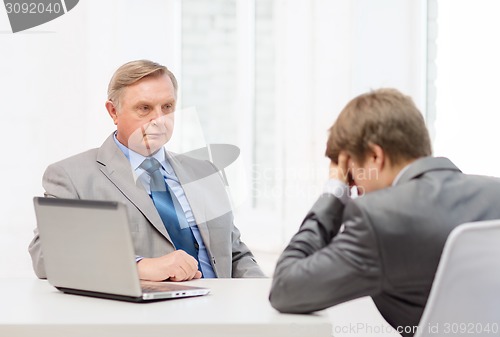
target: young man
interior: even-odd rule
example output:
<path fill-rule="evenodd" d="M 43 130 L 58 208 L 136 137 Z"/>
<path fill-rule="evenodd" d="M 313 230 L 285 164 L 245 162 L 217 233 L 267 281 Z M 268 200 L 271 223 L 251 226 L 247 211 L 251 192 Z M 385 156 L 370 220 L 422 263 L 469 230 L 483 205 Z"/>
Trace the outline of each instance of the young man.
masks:
<path fill-rule="evenodd" d="M 429 294 L 444 244 L 451 230 L 462 223 L 500 218 L 500 180 L 463 174 L 449 159 L 431 157 L 430 139 L 422 116 L 410 98 L 393 89 L 382 89 L 358 96 L 347 104 L 330 130 L 326 154 L 331 159 L 330 179 L 325 186 L 325 192 L 314 205 L 288 246 L 282 254 L 276 266 L 270 297 L 271 304 L 281 312 L 304 313 L 322 309 L 363 296 L 371 296 L 384 318 L 399 332 L 409 331 L 418 324 Z M 356 186 L 361 195 L 353 200 L 348 197 L 349 186 Z"/>
<path fill-rule="evenodd" d="M 141 279 L 156 281 L 168 280 L 180 281 L 203 277 L 263 277 L 264 275 L 247 246 L 240 239 L 240 233 L 233 223 L 233 217 L 223 181 L 212 163 L 180 155 L 174 155 L 163 148 L 172 135 L 177 94 L 177 82 L 174 75 L 164 66 L 147 60 L 127 62 L 115 72 L 109 84 L 106 108 L 116 127 L 116 131 L 109 136 L 100 148 L 93 149 L 50 165 L 44 174 L 43 183 L 47 197 L 119 201 L 127 205 L 133 241 L 136 250 L 139 275 Z M 36 275 L 41 278 L 46 277 L 39 235 L 35 229 L 35 236 L 29 247 Z"/>

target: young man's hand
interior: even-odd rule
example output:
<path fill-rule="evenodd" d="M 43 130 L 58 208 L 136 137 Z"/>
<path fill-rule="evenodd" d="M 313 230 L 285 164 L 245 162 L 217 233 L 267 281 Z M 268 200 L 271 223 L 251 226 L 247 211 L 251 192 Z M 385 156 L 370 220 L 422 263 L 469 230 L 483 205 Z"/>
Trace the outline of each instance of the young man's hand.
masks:
<path fill-rule="evenodd" d="M 332 161 L 330 163 L 329 174 L 329 178 L 341 181 L 347 185 L 352 186 L 353 184 L 352 177 L 349 170 L 348 166 L 350 158 L 348 154 L 342 151 L 341 151 L 338 158 L 338 164 Z"/>

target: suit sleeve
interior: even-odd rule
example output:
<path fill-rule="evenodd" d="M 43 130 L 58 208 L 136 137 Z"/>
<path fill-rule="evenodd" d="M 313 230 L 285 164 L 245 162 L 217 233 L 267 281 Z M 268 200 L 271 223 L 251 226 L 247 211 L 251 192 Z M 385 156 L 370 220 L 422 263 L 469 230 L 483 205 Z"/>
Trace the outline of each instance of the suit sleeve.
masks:
<path fill-rule="evenodd" d="M 269 299 L 272 306 L 281 312 L 294 313 L 307 313 L 323 309 L 359 297 L 377 294 L 381 288 L 381 272 L 375 235 L 371 226 L 360 208 L 353 202 L 348 202 L 346 206 L 337 198 L 329 194 L 325 194 L 320 197 L 306 217 L 300 228 L 280 257 L 276 267 Z M 345 229 L 338 233 L 342 223 Z"/>
<path fill-rule="evenodd" d="M 232 241 L 232 278 L 257 278 L 266 277 L 262 271 L 250 250 L 240 239 L 240 233 L 233 223 L 233 227 L 231 235 Z"/>
<path fill-rule="evenodd" d="M 73 198 L 78 198 L 77 193 L 73 186 L 69 177 L 63 168 L 59 165 L 54 164 L 48 167 L 45 172 L 42 183 L 45 190 L 44 197 Z M 28 249 L 31 256 L 33 268 L 35 273 L 38 278 L 45 279 L 46 275 L 43 258 L 43 254 L 41 250 L 38 228 L 35 228 L 34 233 L 34 237 L 31 242 Z"/>

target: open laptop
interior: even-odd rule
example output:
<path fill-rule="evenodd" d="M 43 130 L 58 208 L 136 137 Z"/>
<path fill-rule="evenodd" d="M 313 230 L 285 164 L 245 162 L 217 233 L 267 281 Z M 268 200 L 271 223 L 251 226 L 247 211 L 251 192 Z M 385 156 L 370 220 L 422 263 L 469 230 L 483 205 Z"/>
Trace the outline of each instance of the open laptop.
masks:
<path fill-rule="evenodd" d="M 133 244 L 129 228 L 126 206 L 119 202 L 34 197 L 34 205 L 48 282 L 61 291 L 67 293 L 137 302 L 204 295 L 211 289 L 168 282 L 147 282 L 139 280 Z"/>

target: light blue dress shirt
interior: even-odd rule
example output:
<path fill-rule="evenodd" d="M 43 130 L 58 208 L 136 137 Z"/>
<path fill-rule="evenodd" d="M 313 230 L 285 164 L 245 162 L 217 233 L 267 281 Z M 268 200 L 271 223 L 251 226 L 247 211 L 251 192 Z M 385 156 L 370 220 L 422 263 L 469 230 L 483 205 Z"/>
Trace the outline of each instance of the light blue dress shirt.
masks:
<path fill-rule="evenodd" d="M 204 278 L 217 278 L 211 264 L 209 257 L 198 227 L 195 221 L 193 213 L 182 187 L 171 165 L 165 156 L 165 151 L 157 151 L 152 157 L 158 160 L 162 166 L 160 169 L 169 187 L 176 197 L 179 204 L 186 217 L 188 223 L 199 246 L 198 257 L 202 273 Z M 150 188 L 150 176 L 139 166 L 147 158 L 129 149 L 118 141 L 115 133 L 114 140 L 117 145 L 127 158 L 136 177 L 140 180 L 147 192 L 151 195 Z"/>

